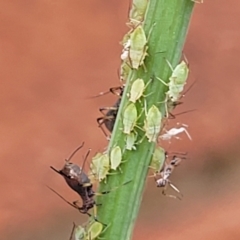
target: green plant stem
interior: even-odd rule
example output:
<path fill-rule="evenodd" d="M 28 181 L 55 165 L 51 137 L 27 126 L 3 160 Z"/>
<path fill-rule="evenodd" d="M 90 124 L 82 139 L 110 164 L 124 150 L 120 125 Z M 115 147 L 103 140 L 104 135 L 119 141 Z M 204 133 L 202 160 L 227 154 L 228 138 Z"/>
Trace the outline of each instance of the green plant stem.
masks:
<path fill-rule="evenodd" d="M 125 144 L 125 135 L 122 131 L 123 127 L 122 124 L 123 110 L 129 102 L 127 94 L 129 91 L 132 83 L 135 79 L 140 78 L 144 80 L 145 84 L 151 80 L 151 82 L 146 89 L 144 93 L 144 100 L 147 106 L 154 104 L 158 106 L 164 116 L 166 110 L 164 101 L 166 97 L 167 86 L 156 79 L 155 76 L 159 77 L 167 83 L 172 71 L 166 63 L 166 59 L 174 66 L 179 63 L 181 56 L 194 3 L 190 0 L 150 0 L 148 9 L 144 23 L 144 29 L 146 34 L 149 38 L 148 43 L 148 55 L 145 60 L 145 64 L 147 71 L 146 73 L 143 67 L 131 71 L 128 78 L 111 139 L 108 150 L 115 146 L 120 146 L 123 151 Z M 145 184 L 153 151 L 155 147 L 155 143 L 149 143 L 146 137 L 144 139 L 144 132 L 140 129 L 136 128 L 138 135 L 138 140 L 143 139 L 136 147 L 138 149 L 130 151 L 125 150 L 123 156 L 123 162 L 121 165 L 121 171 L 114 175 L 109 175 L 107 179 L 107 183 L 100 183 L 99 192 L 112 189 L 119 185 L 119 188 L 106 195 L 97 198 L 97 203 L 102 203 L 102 206 L 98 207 L 98 220 L 111 226 L 100 236 L 108 240 L 127 240 L 131 239 L 134 224 L 138 214 Z M 142 127 L 144 123 L 145 113 L 140 103 L 136 103 L 137 108 L 139 113 L 142 112 L 141 116 L 138 120 L 138 126 Z M 131 182 L 123 186 L 121 185 L 131 179 Z M 158 196 L 161 197 L 160 191 Z"/>

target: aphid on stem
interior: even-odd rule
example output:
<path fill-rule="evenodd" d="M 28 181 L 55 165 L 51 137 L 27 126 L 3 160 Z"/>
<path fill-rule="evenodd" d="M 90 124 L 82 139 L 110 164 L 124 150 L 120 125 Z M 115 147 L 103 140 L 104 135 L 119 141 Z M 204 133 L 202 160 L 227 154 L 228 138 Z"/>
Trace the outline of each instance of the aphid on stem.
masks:
<path fill-rule="evenodd" d="M 156 142 L 157 139 L 160 132 L 161 128 L 162 115 L 159 109 L 154 105 L 153 104 L 147 112 L 146 109 L 146 105 L 145 103 L 146 118 L 144 122 L 144 126 L 145 134 L 148 139 L 149 142 Z"/>
<path fill-rule="evenodd" d="M 93 240 L 99 237 L 102 233 L 106 231 L 106 230 L 109 226 L 108 224 L 108 226 L 104 228 L 103 224 L 99 222 L 92 220 L 89 221 L 81 226 L 82 225 L 76 226 L 74 223 L 74 240 Z M 72 239 L 73 238 L 69 239 L 72 240 Z"/>
<path fill-rule="evenodd" d="M 109 173 L 110 169 L 110 161 L 109 157 L 107 153 L 97 153 L 92 159 L 92 161 L 90 165 L 91 173 L 92 176 L 93 174 L 94 179 L 100 182 L 105 179 L 105 183 L 106 182 L 106 178 Z"/>
<path fill-rule="evenodd" d="M 138 117 L 137 109 L 134 103 L 130 103 L 124 110 L 123 115 L 123 132 L 126 134 L 130 134 L 133 130 L 136 125 Z"/>
<path fill-rule="evenodd" d="M 130 27 L 133 28 L 135 27 L 144 21 L 145 15 L 149 1 L 150 0 L 132 0 L 132 8 L 130 10 L 129 14 L 129 18 L 130 22 L 126 24 Z"/>
<path fill-rule="evenodd" d="M 173 102 L 177 102 L 179 99 L 186 83 L 186 81 L 188 77 L 189 70 L 188 65 L 189 64 L 184 61 L 181 61 L 181 63 L 177 65 L 173 70 L 173 68 L 168 60 L 166 60 L 166 61 L 171 69 L 172 71 L 172 73 L 169 79 L 169 83 L 165 83 L 162 79 L 157 77 L 158 81 L 159 80 L 165 85 L 169 87 L 169 89 L 166 94 L 167 96 L 167 100 L 171 100 Z"/>

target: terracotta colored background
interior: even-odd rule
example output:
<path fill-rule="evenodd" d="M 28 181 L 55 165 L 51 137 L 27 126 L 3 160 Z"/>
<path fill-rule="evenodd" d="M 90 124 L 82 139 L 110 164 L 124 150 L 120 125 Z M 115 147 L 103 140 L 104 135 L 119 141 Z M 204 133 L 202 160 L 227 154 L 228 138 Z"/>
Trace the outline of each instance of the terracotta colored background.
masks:
<path fill-rule="evenodd" d="M 73 221 L 80 224 L 87 219 L 63 202 L 46 188 L 46 183 L 73 201 L 77 197 L 66 185 L 61 178 L 51 171 L 49 166 L 62 167 L 64 160 L 76 146 L 85 141 L 85 149 L 91 147 L 94 151 L 101 150 L 107 143 L 101 131 L 97 129 L 96 118 L 100 115 L 97 108 L 111 105 L 116 100 L 115 96 L 107 96 L 95 99 L 86 98 L 119 84 L 117 72 L 121 48 L 119 42 L 127 29 L 126 24 L 129 1 L 75 0 L 68 1 L 64 0 L 14 0 L 8 1 L 0 0 L 0 75 L 1 79 L 0 96 L 0 140 L 1 144 L 0 153 L 0 185 L 1 189 L 0 206 L 0 239 L 36 240 L 51 239 L 68 239 Z M 184 103 L 175 112 L 196 108 L 197 111 L 179 116 L 173 125 L 179 122 L 188 124 L 193 139 L 192 143 L 182 134 L 182 141 L 173 140 L 170 150 L 179 151 L 188 151 L 190 159 L 186 161 L 173 173 L 172 180 L 184 195 L 184 200 L 178 201 L 164 197 L 156 187 L 152 179 L 148 181 L 139 218 L 134 233 L 134 239 L 200 240 L 205 239 L 211 240 L 240 239 L 240 201 L 239 182 L 240 166 L 239 162 L 240 150 L 239 146 L 240 132 L 239 128 L 240 116 L 239 108 L 240 94 L 239 74 L 240 38 L 239 24 L 240 18 L 240 2 L 236 0 L 228 1 L 223 0 L 212 1 L 196 5 L 184 51 L 190 63 L 191 73 L 189 82 L 197 81 L 195 85 L 184 99 Z"/>

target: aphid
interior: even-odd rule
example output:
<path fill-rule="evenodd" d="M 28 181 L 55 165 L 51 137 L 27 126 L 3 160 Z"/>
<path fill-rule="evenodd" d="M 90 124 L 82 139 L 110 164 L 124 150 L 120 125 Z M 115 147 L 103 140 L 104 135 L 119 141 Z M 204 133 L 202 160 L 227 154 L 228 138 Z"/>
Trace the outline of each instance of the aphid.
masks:
<path fill-rule="evenodd" d="M 143 22 L 145 15 L 149 0 L 133 0 L 132 3 L 132 7 L 129 13 L 129 17 L 130 23 L 127 24 L 131 27 L 135 27 L 142 22 Z"/>
<path fill-rule="evenodd" d="M 92 174 L 96 180 L 98 180 L 100 183 L 104 178 L 105 180 L 109 172 L 110 168 L 110 161 L 109 157 L 107 153 L 97 153 L 92 159 L 92 161 L 90 165 L 90 167 Z"/>
<path fill-rule="evenodd" d="M 161 178 L 157 179 L 155 174 L 155 179 L 157 186 L 163 188 L 162 194 L 169 197 L 176 198 L 180 199 L 181 201 L 182 195 L 176 186 L 173 185 L 169 179 L 169 178 L 173 171 L 176 166 L 178 166 L 184 157 L 178 157 L 175 155 L 174 155 L 171 160 L 170 163 L 167 163 L 165 160 L 164 168 L 160 171 L 159 176 L 160 174 Z M 166 194 L 166 188 L 167 190 L 168 185 L 174 189 L 174 190 L 180 194 L 180 196 L 178 196 L 170 195 Z"/>
<path fill-rule="evenodd" d="M 147 48 L 148 50 L 147 42 L 148 42 L 143 28 L 142 25 L 138 25 L 133 31 L 130 35 L 130 42 L 129 55 L 130 63 L 133 69 L 138 69 L 139 67 L 143 65 L 145 57 L 147 56 Z"/>
<path fill-rule="evenodd" d="M 175 136 L 183 132 L 185 132 L 189 139 L 192 140 L 191 136 L 190 135 L 186 129 L 185 127 L 181 127 L 179 128 L 173 128 L 167 131 L 165 132 L 167 133 L 160 135 L 162 136 L 158 136 L 163 140 L 169 140 L 173 137 L 177 138 L 175 139 L 181 139 L 177 136 Z M 186 124 L 185 126 L 187 126 Z"/>
<path fill-rule="evenodd" d="M 120 147 L 118 146 L 114 146 L 116 147 L 113 147 L 110 153 L 110 159 L 111 165 L 111 169 L 116 170 L 119 166 L 121 164 L 122 158 L 122 152 Z"/>
<path fill-rule="evenodd" d="M 135 143 L 137 139 L 137 134 L 133 132 L 130 132 L 132 133 L 126 135 L 126 149 L 129 150 L 136 150 Z"/>
<path fill-rule="evenodd" d="M 75 238 L 75 240 L 93 240 L 100 236 L 100 234 L 101 234 L 105 231 L 107 227 L 104 230 L 103 228 L 103 224 L 99 222 L 95 221 L 90 221 L 90 222 L 82 226 L 81 225 L 77 226 L 75 226 L 74 234 Z"/>
<path fill-rule="evenodd" d="M 136 107 L 134 103 L 130 103 L 125 109 L 123 113 L 123 132 L 126 134 L 130 134 L 132 130 L 133 130 L 136 125 L 137 120 L 138 116 Z"/>
<path fill-rule="evenodd" d="M 161 147 L 160 146 L 156 146 L 155 150 L 154 151 L 150 165 L 150 169 L 151 168 L 156 172 L 154 173 L 159 173 L 161 170 L 165 162 L 166 158 L 166 154 L 165 150 Z"/>
<path fill-rule="evenodd" d="M 162 79 L 158 78 L 162 83 L 169 87 L 169 89 L 166 94 L 167 96 L 167 101 L 169 100 L 173 102 L 177 102 L 181 96 L 181 92 L 182 92 L 186 83 L 186 81 L 188 77 L 189 70 L 188 65 L 184 60 L 173 69 L 171 65 L 168 60 L 166 60 L 168 64 L 172 71 L 172 73 L 169 79 L 169 83 L 165 83 Z"/>
<path fill-rule="evenodd" d="M 153 104 L 146 114 L 146 118 L 144 122 L 144 126 L 145 134 L 148 139 L 149 142 L 156 142 L 156 141 L 161 129 L 161 125 L 162 115 L 158 108 L 154 105 Z"/>
<path fill-rule="evenodd" d="M 131 70 L 130 65 L 125 62 L 124 61 L 121 65 L 120 70 L 120 77 L 121 81 L 125 82 L 126 81 Z"/>
<path fill-rule="evenodd" d="M 145 89 L 145 84 L 143 80 L 141 79 L 136 79 L 133 83 L 131 87 L 130 93 L 129 100 L 130 101 L 134 103 L 139 99 L 141 98 Z"/>

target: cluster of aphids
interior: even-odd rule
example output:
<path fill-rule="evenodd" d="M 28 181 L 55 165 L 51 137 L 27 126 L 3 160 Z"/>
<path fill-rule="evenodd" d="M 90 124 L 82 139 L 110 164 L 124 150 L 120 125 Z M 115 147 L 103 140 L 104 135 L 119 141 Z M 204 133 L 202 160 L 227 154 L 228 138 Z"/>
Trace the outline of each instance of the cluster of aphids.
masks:
<path fill-rule="evenodd" d="M 146 139 L 150 142 L 157 143 L 160 141 L 169 140 L 173 137 L 178 138 L 177 135 L 184 131 L 191 140 L 191 137 L 185 127 L 173 128 L 166 131 L 165 126 L 169 118 L 173 116 L 172 112 L 175 107 L 181 103 L 180 100 L 183 95 L 183 91 L 188 77 L 189 70 L 187 62 L 183 59 L 174 69 L 166 58 L 166 63 L 170 68 L 172 72 L 167 84 L 157 76 L 156 79 L 168 87 L 165 100 L 165 115 L 162 114 L 157 104 L 147 105 L 144 93 L 151 80 L 147 82 L 139 78 L 132 80 L 127 94 L 128 102 L 123 109 L 122 117 L 120 119 L 122 122 L 122 131 L 125 137 L 125 145 L 124 149 L 118 146 L 114 146 L 109 152 L 97 153 L 92 159 L 90 166 L 91 171 L 90 174 L 86 174 L 83 169 L 90 151 L 85 155 L 83 166 L 80 167 L 70 161 L 76 152 L 82 148 L 83 144 L 74 151 L 66 161 L 62 169 L 58 170 L 52 167 L 52 169 L 63 177 L 70 188 L 78 194 L 82 201 L 81 207 L 77 201 L 69 202 L 54 190 L 49 188 L 54 192 L 62 199 L 81 213 L 89 215 L 89 221 L 85 224 L 81 226 L 74 226 L 73 234 L 76 240 L 92 240 L 97 238 L 107 227 L 105 224 L 100 222 L 97 217 L 97 204 L 95 201 L 95 196 L 110 193 L 111 191 L 96 193 L 93 189 L 93 180 L 97 180 L 98 182 L 105 181 L 110 172 L 118 171 L 123 161 L 123 155 L 125 151 L 137 151 L 139 143 Z M 130 72 L 135 69 L 144 68 L 144 62 L 147 55 L 148 45 L 148 41 L 143 28 L 143 24 L 149 1 L 133 0 L 133 6 L 129 13 L 129 24 L 130 30 L 124 37 L 122 42 L 123 48 L 121 56 L 122 63 L 120 72 L 121 80 L 126 81 Z M 175 167 L 178 166 L 182 159 L 186 158 L 184 154 L 174 154 L 168 153 L 161 147 L 156 144 L 155 150 L 153 151 L 152 158 L 149 168 L 153 169 L 155 181 L 157 186 L 163 189 L 162 193 L 167 196 L 175 198 L 180 198 L 182 193 L 173 185 L 169 179 Z M 119 96 L 118 100 L 110 107 L 99 108 L 103 116 L 96 120 L 106 136 L 108 136 L 103 126 L 111 133 L 114 127 L 125 86 L 124 83 L 121 87 L 110 88 L 110 92 Z M 178 196 L 166 194 L 167 186 L 171 186 L 174 190 L 178 192 Z M 137 124 L 138 120 L 144 113 L 144 125 L 140 127 Z M 139 114 L 136 105 L 139 104 L 143 107 L 143 111 Z M 137 133 L 136 128 L 143 132 L 140 140 Z M 132 181 L 127 181 L 124 185 Z M 93 213 L 88 212 L 93 209 Z"/>

